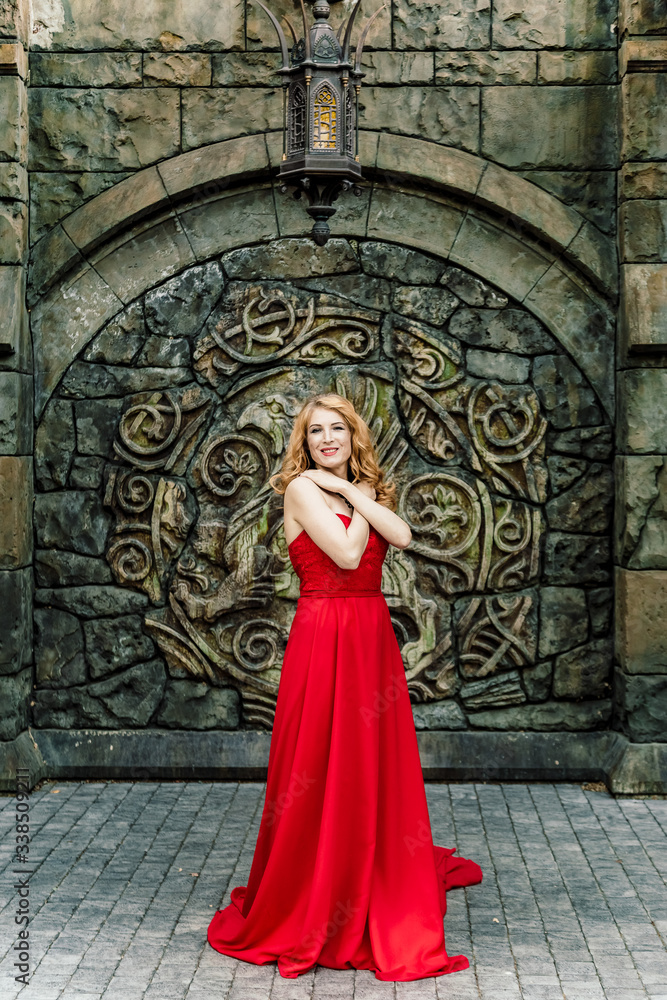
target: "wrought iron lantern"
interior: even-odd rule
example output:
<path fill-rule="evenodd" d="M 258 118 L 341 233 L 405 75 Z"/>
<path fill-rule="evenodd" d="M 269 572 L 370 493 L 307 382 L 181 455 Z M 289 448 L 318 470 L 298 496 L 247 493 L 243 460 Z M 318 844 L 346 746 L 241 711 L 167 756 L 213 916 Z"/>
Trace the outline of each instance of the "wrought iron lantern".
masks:
<path fill-rule="evenodd" d="M 370 19 L 358 42 L 353 63 L 350 58 L 352 29 L 362 1 L 357 2 L 347 22 L 343 21 L 336 34 L 328 21 L 331 9 L 329 0 L 313 0 L 314 23 L 308 27 L 304 0 L 300 0 L 303 19 L 303 37 L 299 39 L 290 21 L 285 18 L 293 40 L 290 59 L 287 39 L 277 18 L 260 0 L 255 0 L 271 20 L 277 32 L 282 53 L 283 97 L 283 149 L 279 175 L 284 191 L 295 186 L 295 198 L 305 194 L 309 202 L 307 211 L 314 220 L 312 238 L 322 247 L 330 236 L 328 221 L 337 209 L 332 205 L 342 191 L 351 189 L 360 194 L 357 182 L 362 178 L 359 151 L 358 111 L 363 47 L 373 21 L 386 7 L 380 7 Z"/>

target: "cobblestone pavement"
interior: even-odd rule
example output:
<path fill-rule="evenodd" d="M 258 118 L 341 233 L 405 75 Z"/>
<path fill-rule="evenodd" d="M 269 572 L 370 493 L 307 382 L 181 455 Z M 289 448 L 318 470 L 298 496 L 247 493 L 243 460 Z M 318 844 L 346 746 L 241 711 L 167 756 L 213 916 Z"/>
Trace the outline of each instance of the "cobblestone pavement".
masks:
<path fill-rule="evenodd" d="M 0 895 L 0 994 L 4 1000 L 75 1000 L 175 1000 L 201 998 L 227 1000 L 420 998 L 481 1000 L 667 1000 L 667 800 L 613 799 L 608 794 L 571 785 L 426 784 L 435 841 L 479 862 L 485 874 L 482 885 L 449 893 L 445 929 L 448 952 L 467 954 L 472 966 L 464 972 L 407 983 L 383 983 L 367 971 L 317 969 L 294 980 L 281 978 L 275 965 L 256 966 L 217 954 L 206 943 L 206 927 L 216 905 L 228 903 L 230 888 L 247 882 L 266 786 L 261 783 L 63 783 L 45 783 L 31 798 L 34 873 L 30 883 L 30 982 L 25 987 L 15 983 L 14 918 L 20 893 L 14 887 L 14 800 L 0 797 L 2 888 Z"/>

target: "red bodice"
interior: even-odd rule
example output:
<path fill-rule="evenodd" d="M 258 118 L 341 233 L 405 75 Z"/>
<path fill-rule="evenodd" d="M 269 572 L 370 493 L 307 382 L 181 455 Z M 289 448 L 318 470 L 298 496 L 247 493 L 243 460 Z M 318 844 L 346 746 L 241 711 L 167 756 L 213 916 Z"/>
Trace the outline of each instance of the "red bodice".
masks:
<path fill-rule="evenodd" d="M 300 597 L 313 596 L 329 597 L 342 596 L 356 596 L 381 593 L 382 566 L 390 543 L 369 524 L 369 540 L 358 567 L 353 570 L 342 569 L 325 553 L 316 544 L 304 530 L 288 545 L 288 552 L 294 569 L 300 581 Z M 337 514 L 346 521 L 346 529 L 351 521 L 351 515 Z"/>

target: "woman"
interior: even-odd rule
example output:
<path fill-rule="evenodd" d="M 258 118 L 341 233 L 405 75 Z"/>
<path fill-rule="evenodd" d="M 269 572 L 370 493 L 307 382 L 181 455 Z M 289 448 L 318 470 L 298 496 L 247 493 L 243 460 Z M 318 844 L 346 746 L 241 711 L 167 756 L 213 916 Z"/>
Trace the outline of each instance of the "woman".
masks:
<path fill-rule="evenodd" d="M 208 931 L 209 944 L 226 954 L 259 964 L 277 960 L 280 975 L 294 979 L 317 964 L 335 969 L 370 969 L 380 980 L 413 980 L 468 968 L 465 956 L 446 956 L 443 928 L 447 888 L 481 882 L 481 871 L 474 862 L 452 858 L 453 851 L 433 845 L 425 792 L 405 673 L 385 598 L 380 591 L 382 566 L 389 544 L 405 549 L 412 537 L 408 524 L 395 513 L 395 487 L 385 482 L 368 429 L 349 401 L 333 393 L 309 399 L 296 418 L 281 472 L 269 482 L 284 498 L 284 529 L 290 557 L 302 588 L 285 652 L 270 749 L 265 803 L 248 885 L 232 889 L 230 905 L 215 914 Z"/>

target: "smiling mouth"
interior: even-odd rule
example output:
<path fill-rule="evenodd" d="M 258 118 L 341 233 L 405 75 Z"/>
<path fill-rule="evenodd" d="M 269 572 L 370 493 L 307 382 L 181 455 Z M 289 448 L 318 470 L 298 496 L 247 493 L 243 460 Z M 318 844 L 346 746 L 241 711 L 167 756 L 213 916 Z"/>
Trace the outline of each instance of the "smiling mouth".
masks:
<path fill-rule="evenodd" d="M 336 453 L 338 449 L 336 448 L 332 448 L 334 449 L 321 449 L 321 454 L 326 455 L 331 455 Z"/>

